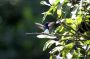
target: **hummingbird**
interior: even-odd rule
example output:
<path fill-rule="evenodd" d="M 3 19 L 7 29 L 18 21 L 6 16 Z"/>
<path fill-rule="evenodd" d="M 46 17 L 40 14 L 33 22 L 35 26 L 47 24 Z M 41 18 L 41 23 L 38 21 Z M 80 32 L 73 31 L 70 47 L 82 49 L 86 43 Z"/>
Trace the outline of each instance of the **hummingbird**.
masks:
<path fill-rule="evenodd" d="M 57 39 L 57 36 L 55 34 L 51 34 L 51 32 L 53 32 L 56 26 L 57 28 L 60 24 L 60 21 L 58 20 L 54 22 L 46 22 L 44 25 L 40 23 L 35 23 L 35 25 L 39 28 L 43 30 L 43 32 L 39 33 L 25 33 L 28 34 L 32 34 L 30 35 L 35 34 L 37 35 L 37 38 L 46 38 L 53 39 Z"/>
<path fill-rule="evenodd" d="M 34 23 L 38 26 L 37 27 L 43 30 L 42 34 L 43 33 L 44 34 L 38 35 L 36 36 L 39 38 L 44 38 L 57 39 L 57 35 L 56 37 L 55 34 L 51 34 L 51 32 L 53 32 L 56 28 L 57 27 L 61 25 L 62 23 L 63 21 L 64 23 L 64 19 L 60 20 L 58 20 L 54 22 L 47 22 L 43 25 L 39 23 Z"/>
<path fill-rule="evenodd" d="M 50 22 L 46 22 L 44 25 L 39 23 L 35 23 L 37 27 L 43 30 L 45 34 L 46 33 L 50 33 L 48 32 L 53 30 L 62 24 L 63 21 L 64 23 L 64 19 L 61 20 L 59 20 Z"/>
<path fill-rule="evenodd" d="M 42 34 L 36 36 L 39 38 L 46 38 L 55 39 L 57 37 L 51 34 L 50 33 L 51 29 L 52 30 L 54 23 L 55 22 L 47 22 L 43 25 L 39 23 L 35 23 L 38 27 L 39 28 L 45 31 L 42 32 Z"/>
<path fill-rule="evenodd" d="M 57 37 L 53 34 L 50 33 L 55 31 L 54 30 L 56 29 L 56 27 L 60 26 L 60 25 L 62 21 L 58 20 L 54 22 L 47 22 L 43 25 L 39 23 L 34 23 L 38 26 L 37 27 L 43 30 L 42 34 L 43 33 L 44 34 L 37 35 L 38 38 L 48 38 L 53 39 L 57 39 Z"/>
<path fill-rule="evenodd" d="M 44 23 L 44 25 L 39 23 L 35 23 L 37 27 L 43 30 L 43 32 L 39 33 L 27 33 L 25 34 L 34 35 L 32 34 L 38 35 L 35 37 L 40 38 L 44 38 L 56 40 L 59 40 L 59 36 L 68 36 L 66 35 L 60 34 L 53 32 L 52 33 L 53 27 L 57 27 L 61 25 L 65 20 L 66 19 L 59 19 L 56 21 L 52 22 L 48 22 Z M 54 28 L 54 30 L 55 30 L 55 29 Z M 71 35 L 70 34 L 70 36 L 71 36 Z"/>

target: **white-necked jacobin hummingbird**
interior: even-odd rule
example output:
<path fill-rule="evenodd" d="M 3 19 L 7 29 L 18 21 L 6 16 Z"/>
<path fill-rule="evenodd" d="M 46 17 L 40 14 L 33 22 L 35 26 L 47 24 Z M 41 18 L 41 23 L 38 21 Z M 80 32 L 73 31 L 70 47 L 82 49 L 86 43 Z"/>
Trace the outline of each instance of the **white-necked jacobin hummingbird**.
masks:
<path fill-rule="evenodd" d="M 39 38 L 46 38 L 55 39 L 57 37 L 53 35 L 51 35 L 49 30 L 51 29 L 51 24 L 52 26 L 53 22 L 49 23 L 50 22 L 46 22 L 44 25 L 37 23 L 35 23 L 38 27 L 44 30 L 42 33 L 44 33 L 36 36 Z M 39 27 L 42 26 L 44 27 Z"/>

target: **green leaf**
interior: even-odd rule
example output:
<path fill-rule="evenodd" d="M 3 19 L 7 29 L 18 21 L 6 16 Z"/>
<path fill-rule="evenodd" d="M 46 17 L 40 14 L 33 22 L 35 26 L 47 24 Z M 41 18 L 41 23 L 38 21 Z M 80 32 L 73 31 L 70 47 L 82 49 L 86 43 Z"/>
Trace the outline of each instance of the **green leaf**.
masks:
<path fill-rule="evenodd" d="M 56 28 L 55 33 L 61 32 L 60 33 L 64 31 L 64 26 L 60 25 L 60 26 Z"/>
<path fill-rule="evenodd" d="M 88 31 L 84 33 L 86 36 L 84 36 L 86 40 L 90 40 L 90 31 Z"/>
<path fill-rule="evenodd" d="M 63 1 L 66 2 L 68 2 L 68 0 Z"/>
<path fill-rule="evenodd" d="M 64 27 L 62 26 L 59 27 L 59 32 L 63 32 L 64 31 Z"/>
<path fill-rule="evenodd" d="M 75 30 L 76 30 L 76 25 L 74 24 L 72 24 L 71 27 L 72 28 Z"/>
<path fill-rule="evenodd" d="M 57 14 L 59 19 L 60 18 L 62 14 L 62 10 L 61 9 L 57 9 Z"/>
<path fill-rule="evenodd" d="M 70 18 L 67 18 L 66 21 L 67 24 L 71 24 L 75 21 Z"/>
<path fill-rule="evenodd" d="M 72 49 L 74 45 L 74 43 L 71 43 L 64 46 L 68 49 Z"/>
<path fill-rule="evenodd" d="M 56 56 L 54 55 L 50 55 L 50 58 L 48 59 L 56 59 Z"/>
<path fill-rule="evenodd" d="M 88 52 L 88 55 L 90 55 L 90 49 Z"/>
<path fill-rule="evenodd" d="M 68 52 L 70 53 L 67 53 L 66 57 L 67 55 L 67 59 L 72 59 L 72 55 L 73 57 L 72 53 Z"/>
<path fill-rule="evenodd" d="M 55 43 L 57 42 L 54 40 L 48 40 L 45 44 L 43 48 L 43 52 L 44 51 L 48 48 L 49 48 Z"/>
<path fill-rule="evenodd" d="M 61 53 L 62 53 L 62 55 L 65 59 L 66 57 L 66 55 L 71 51 L 68 49 L 64 48 Z"/>
<path fill-rule="evenodd" d="M 90 35 L 90 31 L 86 31 L 84 34 L 88 36 Z"/>
<path fill-rule="evenodd" d="M 53 59 L 52 55 L 51 54 L 49 59 Z"/>
<path fill-rule="evenodd" d="M 78 58 L 78 56 L 77 58 L 78 54 L 76 50 L 74 50 L 73 54 L 73 58 L 76 58 L 74 59 Z"/>
<path fill-rule="evenodd" d="M 80 15 L 78 15 L 76 19 L 76 25 L 79 26 L 77 25 L 81 24 L 82 20 L 82 16 Z"/>
<path fill-rule="evenodd" d="M 86 40 L 84 43 L 88 45 L 90 45 L 90 40 Z"/>
<path fill-rule="evenodd" d="M 59 53 L 62 49 L 63 51 L 64 46 L 58 46 L 56 47 L 49 52 L 51 54 L 53 54 L 58 51 Z"/>

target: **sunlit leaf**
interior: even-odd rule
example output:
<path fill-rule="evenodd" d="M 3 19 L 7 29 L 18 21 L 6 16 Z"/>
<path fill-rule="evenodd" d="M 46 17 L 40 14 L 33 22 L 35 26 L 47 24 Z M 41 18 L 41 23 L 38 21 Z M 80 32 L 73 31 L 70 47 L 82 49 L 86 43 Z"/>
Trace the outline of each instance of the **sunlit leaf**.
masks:
<path fill-rule="evenodd" d="M 75 7 L 71 13 L 72 14 L 71 18 L 74 19 L 76 19 L 76 15 L 78 8 L 79 7 Z"/>
<path fill-rule="evenodd" d="M 74 43 L 69 43 L 71 44 L 67 44 L 65 47 L 68 49 L 72 49 L 74 45 Z"/>
<path fill-rule="evenodd" d="M 60 56 L 60 54 L 58 54 L 57 56 L 56 54 L 56 59 L 62 59 L 64 58 Z"/>
<path fill-rule="evenodd" d="M 45 44 L 43 48 L 43 51 L 47 50 L 46 49 L 51 47 L 56 41 L 54 40 L 48 40 Z"/>
<path fill-rule="evenodd" d="M 76 25 L 77 25 L 81 24 L 82 20 L 82 16 L 78 15 L 76 19 Z"/>
<path fill-rule="evenodd" d="M 87 36 L 84 36 L 86 40 L 90 40 L 90 31 L 86 31 L 84 34 Z"/>
<path fill-rule="evenodd" d="M 64 4 L 64 0 L 60 0 L 61 5 L 63 2 Z"/>
<path fill-rule="evenodd" d="M 49 59 L 53 59 L 52 55 L 51 54 Z"/>
<path fill-rule="evenodd" d="M 50 4 L 49 4 L 45 1 L 41 1 L 40 4 L 50 6 Z"/>
<path fill-rule="evenodd" d="M 90 31 L 87 31 L 83 34 L 87 35 L 90 35 Z"/>
<path fill-rule="evenodd" d="M 90 40 L 87 40 L 83 43 L 88 44 L 90 45 Z"/>
<path fill-rule="evenodd" d="M 68 2 L 70 0 L 66 0 L 63 2 Z"/>
<path fill-rule="evenodd" d="M 77 25 L 73 24 L 70 26 L 75 30 L 76 30 L 76 26 Z"/>
<path fill-rule="evenodd" d="M 86 45 L 82 47 L 85 51 L 87 47 L 87 46 Z"/>
<path fill-rule="evenodd" d="M 64 31 L 64 26 L 60 25 L 62 26 L 57 27 L 55 31 L 55 33 L 60 32 L 60 33 Z"/>
<path fill-rule="evenodd" d="M 55 4 L 55 0 L 49 0 L 49 2 L 52 6 L 53 5 Z"/>
<path fill-rule="evenodd" d="M 60 25 L 59 32 L 63 32 L 64 28 L 65 27 L 61 26 Z"/>
<path fill-rule="evenodd" d="M 77 59 L 76 58 L 78 59 L 78 55 L 79 55 L 77 51 L 75 49 L 73 52 L 73 58 Z"/>
<path fill-rule="evenodd" d="M 49 59 L 56 59 L 56 56 L 53 54 L 51 54 Z"/>
<path fill-rule="evenodd" d="M 70 51 L 70 49 L 68 49 L 64 48 L 62 52 L 61 51 L 63 58 L 66 58 L 66 56 Z"/>
<path fill-rule="evenodd" d="M 88 55 L 90 55 L 90 49 L 88 52 Z"/>
<path fill-rule="evenodd" d="M 58 46 L 56 47 L 49 52 L 49 53 L 53 54 L 52 53 L 58 52 L 56 51 L 61 52 L 59 51 L 63 50 L 64 46 Z"/>
<path fill-rule="evenodd" d="M 62 14 L 61 4 L 58 4 L 57 11 L 58 19 Z"/>
<path fill-rule="evenodd" d="M 70 53 L 67 54 L 67 59 L 72 59 L 73 55 Z"/>
<path fill-rule="evenodd" d="M 75 21 L 70 18 L 67 18 L 66 21 L 67 24 L 71 24 Z"/>

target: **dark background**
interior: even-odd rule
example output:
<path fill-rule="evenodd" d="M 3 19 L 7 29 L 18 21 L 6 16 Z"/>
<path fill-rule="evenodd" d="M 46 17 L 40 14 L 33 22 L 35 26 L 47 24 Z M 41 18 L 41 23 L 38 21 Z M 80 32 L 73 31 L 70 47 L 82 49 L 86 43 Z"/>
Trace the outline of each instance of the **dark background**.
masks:
<path fill-rule="evenodd" d="M 32 33 L 36 32 L 40 32 L 40 31 L 37 27 L 36 29 L 35 22 L 41 22 L 42 18 L 43 15 L 40 14 L 44 11 L 46 11 L 47 7 L 45 7 L 41 5 L 40 4 L 40 0 L 0 0 L 0 59 L 48 59 L 49 55 L 48 52 L 45 51 L 45 52 L 42 51 L 43 47 L 44 43 L 45 45 L 46 40 L 41 40 L 37 38 L 36 39 L 36 35 L 28 35 L 24 33 L 32 32 Z"/>

